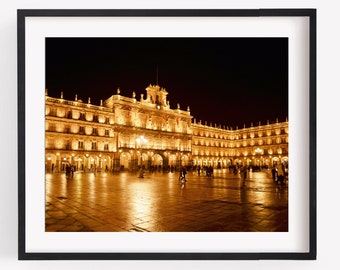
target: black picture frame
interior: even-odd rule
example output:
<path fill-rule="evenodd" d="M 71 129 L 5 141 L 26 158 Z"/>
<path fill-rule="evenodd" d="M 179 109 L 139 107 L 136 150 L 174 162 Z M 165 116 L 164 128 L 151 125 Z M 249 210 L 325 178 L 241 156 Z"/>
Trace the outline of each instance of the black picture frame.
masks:
<path fill-rule="evenodd" d="M 260 260 L 315 260 L 317 251 L 316 204 L 316 14 L 316 9 L 252 9 L 230 10 L 221 9 L 201 10 L 163 10 L 17 10 L 18 51 L 18 196 L 19 200 L 18 217 L 19 223 L 18 234 L 19 238 L 18 253 L 19 260 Z M 26 177 L 26 128 L 26 94 L 26 77 L 27 71 L 25 65 L 25 44 L 26 36 L 25 19 L 29 17 L 113 17 L 111 16 L 126 17 L 293 17 L 309 17 L 309 23 L 309 145 L 309 236 L 309 252 L 295 252 L 212 252 L 202 253 L 164 252 L 148 253 L 144 252 L 120 253 L 85 253 L 74 252 L 70 253 L 30 252 L 26 252 Z"/>

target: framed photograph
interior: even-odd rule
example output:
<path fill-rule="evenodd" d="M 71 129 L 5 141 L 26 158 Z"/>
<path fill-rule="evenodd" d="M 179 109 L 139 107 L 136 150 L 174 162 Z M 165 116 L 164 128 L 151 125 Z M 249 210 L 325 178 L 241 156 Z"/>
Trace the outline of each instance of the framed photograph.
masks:
<path fill-rule="evenodd" d="M 316 260 L 316 9 L 253 9 L 249 10 L 18 10 L 18 151 L 19 211 L 19 260 L 246 260 L 271 259 Z"/>

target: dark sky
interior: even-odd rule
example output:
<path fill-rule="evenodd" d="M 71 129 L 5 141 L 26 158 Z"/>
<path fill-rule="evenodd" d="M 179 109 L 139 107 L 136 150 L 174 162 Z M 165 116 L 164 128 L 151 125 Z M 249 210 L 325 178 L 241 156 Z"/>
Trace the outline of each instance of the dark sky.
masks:
<path fill-rule="evenodd" d="M 283 122 L 288 114 L 288 38 L 283 38 L 46 38 L 46 86 L 50 96 L 59 97 L 62 90 L 66 99 L 73 100 L 76 93 L 85 103 L 90 96 L 92 104 L 99 105 L 100 99 L 104 100 L 116 93 L 117 88 L 121 88 L 121 95 L 131 97 L 134 90 L 139 101 L 141 93 L 146 93 L 145 88 L 150 84 L 156 84 L 157 80 L 156 71 L 158 65 L 158 84 L 167 90 L 171 108 L 175 108 L 178 102 L 184 110 L 190 105 L 191 115 L 198 120 L 215 123 L 231 127 L 257 125 L 260 120 L 263 125 L 269 120 L 274 122 L 276 118 Z"/>

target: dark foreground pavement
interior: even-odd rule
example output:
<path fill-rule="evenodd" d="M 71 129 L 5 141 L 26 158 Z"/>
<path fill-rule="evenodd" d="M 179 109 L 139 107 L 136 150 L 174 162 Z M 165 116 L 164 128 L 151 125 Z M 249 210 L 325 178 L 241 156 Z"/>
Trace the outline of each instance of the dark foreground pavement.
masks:
<path fill-rule="evenodd" d="M 183 185 L 178 179 L 178 173 L 162 173 L 146 174 L 144 178 L 138 178 L 136 174 L 124 173 L 117 174 L 101 173 L 75 173 L 72 179 L 66 179 L 65 174 L 46 174 L 46 232 L 93 232 L 97 231 L 104 232 L 217 232 L 288 232 L 288 185 L 273 183 L 268 172 L 259 172 L 249 173 L 245 186 L 242 187 L 239 175 L 230 174 L 223 170 L 216 170 L 214 179 L 209 179 L 205 176 L 188 173 L 187 177 L 188 181 Z"/>

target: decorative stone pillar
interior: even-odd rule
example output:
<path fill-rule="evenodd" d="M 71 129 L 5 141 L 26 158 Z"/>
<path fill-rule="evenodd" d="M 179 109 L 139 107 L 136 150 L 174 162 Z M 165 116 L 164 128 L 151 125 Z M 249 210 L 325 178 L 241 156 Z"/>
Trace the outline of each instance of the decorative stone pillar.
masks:
<path fill-rule="evenodd" d="M 169 166 L 169 158 L 168 157 L 164 157 L 163 162 L 163 167 L 166 168 Z"/>
<path fill-rule="evenodd" d="M 113 166 L 112 168 L 113 172 L 118 172 L 120 169 L 120 161 L 119 152 L 115 152 L 113 156 Z"/>
<path fill-rule="evenodd" d="M 61 161 L 60 156 L 61 155 L 57 154 L 56 163 L 56 172 L 60 172 L 61 165 Z"/>

